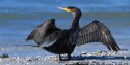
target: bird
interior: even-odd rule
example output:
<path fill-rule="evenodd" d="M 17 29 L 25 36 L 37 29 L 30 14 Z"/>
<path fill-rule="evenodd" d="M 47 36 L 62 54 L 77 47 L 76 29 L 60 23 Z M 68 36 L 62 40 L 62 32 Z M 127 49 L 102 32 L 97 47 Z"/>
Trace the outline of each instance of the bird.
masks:
<path fill-rule="evenodd" d="M 59 54 L 59 59 L 60 61 L 63 60 L 60 54 L 62 54 L 67 53 L 68 57 L 68 60 L 71 60 L 72 59 L 71 55 L 77 45 L 78 46 L 84 45 L 90 42 L 102 42 L 104 46 L 105 45 L 108 50 L 112 51 L 116 51 L 120 50 L 120 49 L 111 33 L 111 32 L 104 24 L 97 20 L 95 20 L 84 26 L 80 28 L 79 23 L 80 19 L 82 15 L 82 14 L 81 10 L 77 7 L 73 6 L 69 6 L 65 7 L 57 7 L 60 9 L 64 10 L 69 13 L 72 13 L 74 17 L 73 21 L 72 22 L 71 27 L 68 29 L 62 29 L 55 26 L 55 19 L 50 19 L 48 20 L 44 23 L 36 27 L 30 34 L 27 38 L 26 40 L 28 41 L 29 40 L 34 40 L 37 44 L 40 48 L 41 47 L 46 50 L 53 53 L 58 54 Z"/>

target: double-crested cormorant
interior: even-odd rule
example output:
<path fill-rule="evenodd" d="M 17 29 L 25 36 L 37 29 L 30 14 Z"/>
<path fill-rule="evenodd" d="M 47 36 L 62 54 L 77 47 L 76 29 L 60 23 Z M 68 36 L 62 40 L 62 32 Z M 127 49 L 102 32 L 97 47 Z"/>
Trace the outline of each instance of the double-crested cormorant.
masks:
<path fill-rule="evenodd" d="M 101 42 L 110 50 L 112 50 L 117 51 L 121 49 L 117 46 L 117 44 L 112 36 L 110 31 L 104 24 L 99 22 L 99 21 L 96 20 L 89 24 L 81 28 L 79 26 L 79 21 L 82 14 L 80 9 L 76 7 L 72 6 L 68 6 L 70 7 L 64 7 L 66 8 L 60 7 L 59 8 L 68 11 L 66 12 L 70 12 L 74 15 L 74 19 L 73 21 L 70 29 L 61 29 L 56 27 L 55 24 L 55 20 L 53 19 L 48 20 L 48 21 L 34 29 L 31 33 L 26 40 L 30 40 L 34 39 L 34 40 L 39 46 L 43 46 L 44 49 L 50 52 L 54 53 L 59 54 L 59 59 L 62 60 L 60 54 L 62 54 L 67 53 L 68 55 L 68 59 L 71 59 L 71 54 L 76 46 L 79 46 L 89 42 Z"/>

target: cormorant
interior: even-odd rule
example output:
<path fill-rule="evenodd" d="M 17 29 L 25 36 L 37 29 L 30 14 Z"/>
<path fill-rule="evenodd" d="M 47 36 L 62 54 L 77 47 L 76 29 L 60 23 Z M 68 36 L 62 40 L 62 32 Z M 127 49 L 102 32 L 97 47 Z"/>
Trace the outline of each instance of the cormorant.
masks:
<path fill-rule="evenodd" d="M 60 55 L 61 54 L 67 53 L 68 55 L 68 59 L 71 59 L 71 54 L 76 46 L 84 45 L 85 43 L 92 42 L 102 42 L 109 50 L 113 50 L 116 51 L 120 50 L 120 49 L 114 39 L 112 35 L 111 34 L 110 30 L 102 23 L 100 23 L 100 22 L 96 20 L 92 21 L 92 23 L 90 23 L 87 25 L 81 28 L 80 28 L 79 24 L 79 20 L 80 20 L 82 14 L 80 9 L 76 7 L 72 6 L 70 6 L 63 8 L 64 7 L 59 7 L 59 8 L 67 11 L 68 12 L 72 13 L 74 16 L 74 18 L 70 29 L 61 29 L 56 27 L 55 24 L 55 19 L 49 19 L 48 21 L 34 29 L 31 33 L 27 38 L 26 40 L 30 40 L 34 39 L 34 40 L 39 46 L 44 48 L 46 50 L 53 53 L 59 54 L 59 60 L 63 60 L 62 59 Z"/>

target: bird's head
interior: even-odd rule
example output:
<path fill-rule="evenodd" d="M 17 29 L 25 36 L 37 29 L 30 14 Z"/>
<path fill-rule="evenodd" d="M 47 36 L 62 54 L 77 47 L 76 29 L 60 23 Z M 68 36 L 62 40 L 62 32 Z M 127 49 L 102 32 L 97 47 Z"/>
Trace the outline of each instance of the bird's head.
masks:
<path fill-rule="evenodd" d="M 66 7 L 59 7 L 57 8 L 67 11 L 65 12 L 69 12 L 75 15 L 77 14 L 81 14 L 81 10 L 78 8 L 74 6 L 70 6 Z"/>

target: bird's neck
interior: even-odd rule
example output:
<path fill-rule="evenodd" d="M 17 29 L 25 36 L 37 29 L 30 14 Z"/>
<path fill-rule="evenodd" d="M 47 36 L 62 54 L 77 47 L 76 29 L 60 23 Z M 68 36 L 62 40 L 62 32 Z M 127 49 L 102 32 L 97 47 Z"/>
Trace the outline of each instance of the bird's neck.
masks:
<path fill-rule="evenodd" d="M 74 17 L 71 27 L 71 29 L 78 28 L 79 28 L 79 22 L 81 15 L 81 13 L 74 13 L 74 15 L 73 13 Z"/>

